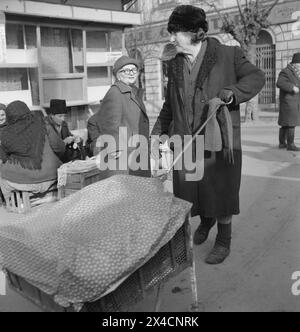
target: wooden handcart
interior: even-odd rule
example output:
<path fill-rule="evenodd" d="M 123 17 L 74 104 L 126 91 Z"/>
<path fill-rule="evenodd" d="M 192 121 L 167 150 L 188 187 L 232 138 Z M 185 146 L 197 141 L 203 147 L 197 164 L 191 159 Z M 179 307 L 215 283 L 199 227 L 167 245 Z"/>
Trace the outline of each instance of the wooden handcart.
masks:
<path fill-rule="evenodd" d="M 188 268 L 190 269 L 192 294 L 191 303 L 191 307 L 196 312 L 198 302 L 195 266 L 193 258 L 193 245 L 190 222 L 190 218 L 188 215 L 184 224 L 178 231 L 172 240 L 160 249 L 157 254 L 127 278 L 117 289 L 105 296 L 90 303 L 85 303 L 81 311 L 84 312 L 126 312 L 134 310 L 134 306 L 140 302 L 147 299 L 153 292 L 157 292 L 156 301 L 154 308 L 149 308 L 149 311 L 159 311 L 160 307 L 160 294 L 162 286 L 171 278 L 176 276 Z M 43 310 L 50 312 L 75 312 L 74 307 L 65 308 L 58 305 L 54 300 L 53 296 L 48 295 L 39 289 L 32 285 L 26 280 L 10 271 L 6 271 L 8 282 L 11 288 L 19 293 L 26 298 L 33 302 Z M 90 170 L 89 172 L 77 174 L 68 175 L 66 186 L 60 189 L 60 197 L 66 197 L 73 192 L 82 188 L 101 179 L 101 174 L 95 170 Z"/>

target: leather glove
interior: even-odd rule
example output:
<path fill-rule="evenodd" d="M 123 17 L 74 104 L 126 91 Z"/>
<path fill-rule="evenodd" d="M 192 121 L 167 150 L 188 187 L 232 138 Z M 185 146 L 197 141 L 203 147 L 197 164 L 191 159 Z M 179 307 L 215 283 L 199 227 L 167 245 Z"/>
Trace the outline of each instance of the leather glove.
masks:
<path fill-rule="evenodd" d="M 234 100 L 234 95 L 232 91 L 228 89 L 222 89 L 219 94 L 219 98 L 223 101 L 228 104 L 230 102 L 232 103 Z"/>

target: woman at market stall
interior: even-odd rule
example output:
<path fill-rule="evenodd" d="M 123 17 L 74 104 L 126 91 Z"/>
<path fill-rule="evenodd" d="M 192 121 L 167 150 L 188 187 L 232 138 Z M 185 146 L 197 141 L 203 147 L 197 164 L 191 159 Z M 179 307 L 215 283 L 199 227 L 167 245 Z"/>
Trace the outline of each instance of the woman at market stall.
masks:
<path fill-rule="evenodd" d="M 44 193 L 55 186 L 57 179 L 57 170 L 62 163 L 60 159 L 65 154 L 65 144 L 51 126 L 46 125 L 42 112 L 31 112 L 26 104 L 20 101 L 14 101 L 8 105 L 6 109 L 7 125 L 2 132 L 2 137 L 0 149 L 0 157 L 3 162 L 1 170 L 1 189 L 5 199 L 8 199 L 13 191 L 25 191 L 33 193 Z"/>
<path fill-rule="evenodd" d="M 124 55 L 115 62 L 113 71 L 116 81 L 112 86 L 104 98 L 99 111 L 88 120 L 88 133 L 95 156 L 104 149 L 104 141 L 108 136 L 113 138 L 116 146 L 111 150 L 109 146 L 104 150 L 108 152 L 106 158 L 119 161 L 126 156 L 127 166 L 126 170 L 120 167 L 120 163 L 118 163 L 116 171 L 111 169 L 107 170 L 109 176 L 116 174 L 122 173 L 131 175 L 148 177 L 151 175 L 149 159 L 149 121 L 144 103 L 141 94 L 141 90 L 137 88 L 136 84 L 139 74 L 139 70 L 140 66 L 137 60 Z M 143 142 L 139 142 L 142 147 L 142 153 L 136 158 L 135 162 L 141 166 L 139 169 L 132 167 L 133 154 L 136 150 L 134 146 L 133 138 L 139 136 Z"/>
<path fill-rule="evenodd" d="M 3 130 L 6 126 L 6 114 L 5 109 L 6 109 L 5 105 L 0 103 L 0 144 L 1 142 L 1 134 Z"/>

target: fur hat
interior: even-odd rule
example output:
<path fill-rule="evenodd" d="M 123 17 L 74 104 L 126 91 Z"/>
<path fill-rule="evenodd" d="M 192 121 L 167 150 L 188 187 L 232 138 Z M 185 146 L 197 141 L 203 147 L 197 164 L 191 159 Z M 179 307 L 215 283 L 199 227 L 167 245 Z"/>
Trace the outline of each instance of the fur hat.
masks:
<path fill-rule="evenodd" d="M 200 8 L 194 6 L 188 5 L 181 5 L 176 7 L 169 19 L 168 30 L 170 33 L 175 32 L 198 32 L 201 27 L 205 33 L 208 32 L 208 23 L 206 20 L 206 14 L 204 10 Z"/>
<path fill-rule="evenodd" d="M 295 53 L 293 56 L 293 58 L 292 63 L 296 63 L 300 64 L 300 53 Z"/>
<path fill-rule="evenodd" d="M 4 104 L 0 103 L 0 110 L 6 110 L 6 106 Z"/>
<path fill-rule="evenodd" d="M 131 58 L 127 56 L 123 56 L 118 59 L 117 60 L 114 65 L 113 70 L 113 74 L 116 75 L 120 69 L 121 69 L 125 66 L 131 64 L 135 65 L 139 70 L 140 66 L 138 60 Z"/>
<path fill-rule="evenodd" d="M 53 114 L 51 115 L 61 114 L 65 114 L 67 113 L 67 109 L 66 102 L 65 100 L 53 99 L 50 102 L 50 109 L 47 109 L 47 114 Z"/>

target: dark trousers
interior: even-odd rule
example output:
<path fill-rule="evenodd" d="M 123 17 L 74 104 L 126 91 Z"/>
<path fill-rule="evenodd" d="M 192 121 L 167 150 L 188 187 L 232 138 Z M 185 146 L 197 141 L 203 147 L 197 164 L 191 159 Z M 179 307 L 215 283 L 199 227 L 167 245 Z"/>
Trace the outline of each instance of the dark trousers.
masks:
<path fill-rule="evenodd" d="M 279 137 L 279 139 L 280 145 L 294 146 L 295 134 L 295 127 L 287 126 L 285 126 L 280 128 Z"/>

